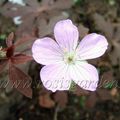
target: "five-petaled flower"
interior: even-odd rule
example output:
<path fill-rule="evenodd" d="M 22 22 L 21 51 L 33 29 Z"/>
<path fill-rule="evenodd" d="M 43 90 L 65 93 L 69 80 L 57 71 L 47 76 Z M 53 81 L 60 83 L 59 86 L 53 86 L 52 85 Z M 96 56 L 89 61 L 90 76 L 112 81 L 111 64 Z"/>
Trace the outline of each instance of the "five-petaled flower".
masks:
<path fill-rule="evenodd" d="M 96 58 L 102 56 L 105 52 L 108 46 L 108 43 L 105 37 L 99 34 L 93 33 L 87 35 L 83 38 L 79 44 L 78 45 L 79 33 L 77 27 L 73 24 L 71 20 L 67 19 L 68 20 L 62 20 L 58 22 L 55 26 L 54 30 L 54 34 L 56 41 L 48 37 L 45 37 L 41 39 L 37 39 L 34 43 L 32 47 L 33 59 L 34 57 L 35 61 L 41 64 L 45 65 L 41 70 L 40 74 L 41 80 L 44 86 L 48 89 L 53 91 L 54 92 L 57 90 L 69 90 L 71 85 L 72 81 L 80 86 L 81 88 L 92 91 L 96 90 L 97 84 L 99 80 L 97 69 L 86 61 L 87 59 L 91 59 Z"/>

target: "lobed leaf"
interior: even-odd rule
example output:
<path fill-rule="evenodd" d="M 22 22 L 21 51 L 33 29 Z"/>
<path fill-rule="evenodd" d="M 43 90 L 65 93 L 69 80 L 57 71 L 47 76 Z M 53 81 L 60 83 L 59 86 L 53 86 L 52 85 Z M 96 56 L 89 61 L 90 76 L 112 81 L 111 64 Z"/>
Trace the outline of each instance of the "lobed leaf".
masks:
<path fill-rule="evenodd" d="M 30 76 L 27 75 L 22 71 L 11 63 L 9 65 L 9 77 L 11 84 L 12 82 L 12 87 L 16 88 L 18 91 L 27 97 L 32 98 L 32 93 L 31 84 L 31 80 Z"/>
<path fill-rule="evenodd" d="M 32 56 L 30 56 L 23 54 L 17 54 L 15 55 L 11 58 L 11 62 L 14 64 L 22 64 L 26 62 L 31 61 L 33 59 Z"/>

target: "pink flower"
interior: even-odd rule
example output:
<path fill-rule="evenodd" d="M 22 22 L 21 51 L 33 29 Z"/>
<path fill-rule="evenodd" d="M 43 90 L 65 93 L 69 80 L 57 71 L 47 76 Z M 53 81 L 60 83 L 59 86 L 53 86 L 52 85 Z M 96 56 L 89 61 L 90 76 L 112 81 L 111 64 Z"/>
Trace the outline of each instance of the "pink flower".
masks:
<path fill-rule="evenodd" d="M 53 91 L 54 92 L 57 90 L 69 90 L 69 89 L 71 85 L 72 81 L 80 86 L 81 88 L 92 91 L 96 90 L 97 84 L 99 79 L 97 69 L 86 61 L 87 59 L 91 59 L 96 58 L 102 56 L 105 52 L 108 46 L 108 43 L 105 37 L 101 35 L 94 33 L 86 35 L 81 41 L 79 44 L 78 38 L 79 40 L 79 35 L 77 27 L 73 24 L 71 20 L 67 19 L 68 20 L 63 20 L 58 22 L 55 26 L 54 30 L 54 34 L 56 41 L 48 37 L 43 38 L 41 39 L 37 39 L 34 43 L 32 47 L 33 59 L 34 57 L 35 61 L 41 64 L 46 65 L 41 69 L 40 74 L 40 76 L 43 84 L 46 88 Z"/>

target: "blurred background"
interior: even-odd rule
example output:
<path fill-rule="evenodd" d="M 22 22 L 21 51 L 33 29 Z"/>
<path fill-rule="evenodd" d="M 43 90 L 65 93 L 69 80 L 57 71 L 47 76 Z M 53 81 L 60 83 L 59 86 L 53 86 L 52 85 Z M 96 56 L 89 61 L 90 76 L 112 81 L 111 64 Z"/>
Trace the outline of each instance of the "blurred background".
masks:
<path fill-rule="evenodd" d="M 120 120 L 120 59 L 120 0 L 0 0 L 0 120 L 69 120 Z M 40 81 L 39 72 L 42 66 L 38 64 L 33 61 L 27 61 L 23 64 L 15 65 L 12 72 L 6 67 L 8 63 L 4 60 L 5 54 L 2 50 L 2 48 L 6 48 L 6 40 L 13 40 L 16 47 L 15 53 L 23 53 L 31 56 L 31 46 L 35 39 L 39 37 L 49 36 L 53 37 L 53 29 L 55 24 L 60 20 L 67 19 L 67 18 L 71 19 L 78 28 L 80 33 L 80 40 L 89 33 L 95 32 L 104 35 L 107 39 L 109 43 L 109 47 L 105 55 L 100 58 L 88 61 L 92 64 L 98 69 L 100 75 L 100 79 L 98 89 L 94 92 L 85 91 L 76 85 L 71 91 L 64 91 L 62 92 L 58 91 L 54 93 L 45 89 Z M 31 77 L 31 88 L 29 88 L 29 92 L 25 90 L 16 89 L 12 87 L 10 82 L 8 81 L 23 77 L 29 78 L 27 77 Z M 28 98 L 32 95 L 31 91 L 33 91 L 33 95 L 32 99 Z M 19 76 L 15 78 L 15 74 Z M 14 37 L 13 34 L 9 33 L 14 32 Z M 23 73 L 28 74 L 27 76 Z M 21 61 L 17 61 L 21 63 Z"/>

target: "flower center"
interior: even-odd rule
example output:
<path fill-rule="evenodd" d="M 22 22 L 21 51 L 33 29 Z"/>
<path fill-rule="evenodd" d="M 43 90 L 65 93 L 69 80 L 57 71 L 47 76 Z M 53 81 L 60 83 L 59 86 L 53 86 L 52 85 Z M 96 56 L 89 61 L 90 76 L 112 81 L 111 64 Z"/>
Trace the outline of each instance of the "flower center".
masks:
<path fill-rule="evenodd" d="M 76 57 L 75 52 L 68 52 L 64 54 L 64 62 L 68 64 L 74 64 L 76 60 Z"/>
<path fill-rule="evenodd" d="M 68 57 L 68 63 L 69 63 L 73 61 L 73 57 Z"/>

